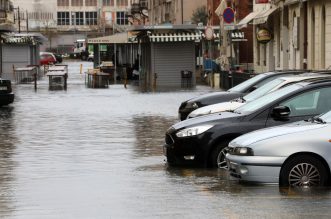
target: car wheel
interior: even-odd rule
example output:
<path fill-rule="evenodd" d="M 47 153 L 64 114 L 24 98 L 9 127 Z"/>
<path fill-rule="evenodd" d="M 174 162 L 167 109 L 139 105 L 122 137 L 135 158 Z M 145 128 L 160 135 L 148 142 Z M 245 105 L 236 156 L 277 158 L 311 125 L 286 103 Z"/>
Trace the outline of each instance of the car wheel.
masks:
<path fill-rule="evenodd" d="M 318 159 L 314 157 L 306 155 L 297 156 L 286 162 L 282 169 L 280 174 L 280 178 L 279 182 L 280 186 L 289 186 L 304 187 L 323 186 L 327 185 L 328 179 L 328 174 L 327 169 L 323 163 Z"/>
<path fill-rule="evenodd" d="M 211 156 L 210 162 L 211 166 L 215 168 L 227 169 L 227 165 L 225 159 L 225 157 L 227 153 L 227 147 L 230 141 L 226 141 L 219 143 L 214 149 L 212 152 L 210 158 Z"/>

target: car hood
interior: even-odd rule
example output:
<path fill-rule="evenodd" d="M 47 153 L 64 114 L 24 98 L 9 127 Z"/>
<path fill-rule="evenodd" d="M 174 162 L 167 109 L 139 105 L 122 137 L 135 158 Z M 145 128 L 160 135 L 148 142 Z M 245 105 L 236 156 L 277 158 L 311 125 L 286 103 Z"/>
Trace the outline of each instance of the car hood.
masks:
<path fill-rule="evenodd" d="M 242 115 L 234 113 L 229 112 L 225 112 L 221 114 L 212 114 L 204 116 L 202 116 L 186 120 L 179 122 L 175 124 L 170 128 L 173 130 L 178 130 L 184 128 L 190 127 L 207 124 L 216 124 L 223 120 L 230 118 L 238 117 L 238 118 L 242 116 Z"/>
<path fill-rule="evenodd" d="M 233 140 L 229 145 L 231 147 L 236 147 L 238 146 L 243 147 L 248 146 L 254 143 L 264 140 L 280 136 L 307 131 L 322 128 L 328 125 L 326 124 L 321 124 L 303 121 L 299 122 L 291 123 L 290 124 L 274 127 L 259 130 L 251 132 L 247 134 L 241 136 Z"/>
<path fill-rule="evenodd" d="M 221 91 L 223 92 L 214 92 L 205 94 L 191 99 L 186 102 L 191 103 L 199 103 L 199 106 L 203 106 L 207 105 L 214 104 L 227 101 L 230 101 L 243 95 L 242 93 L 231 92 L 225 91 Z"/>
<path fill-rule="evenodd" d="M 199 108 L 190 113 L 188 117 L 191 118 L 214 113 L 218 113 L 228 111 L 232 111 L 244 104 L 244 103 L 239 102 L 235 101 L 230 101 L 232 102 L 226 102 L 215 104 L 214 104 Z"/>

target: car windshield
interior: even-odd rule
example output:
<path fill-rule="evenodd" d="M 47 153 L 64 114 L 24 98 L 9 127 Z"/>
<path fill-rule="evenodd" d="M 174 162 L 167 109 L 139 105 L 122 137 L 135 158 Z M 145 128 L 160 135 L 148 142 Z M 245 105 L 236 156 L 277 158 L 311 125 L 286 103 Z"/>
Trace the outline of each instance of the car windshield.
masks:
<path fill-rule="evenodd" d="M 249 101 L 255 100 L 256 99 L 268 93 L 273 89 L 281 84 L 286 80 L 279 78 L 274 80 L 273 80 L 264 85 L 252 92 L 247 95 L 244 96 L 244 100 Z"/>
<path fill-rule="evenodd" d="M 328 123 L 331 123 L 331 111 L 330 111 L 326 113 L 321 116 L 320 118 L 324 121 Z"/>
<path fill-rule="evenodd" d="M 264 74 L 259 74 L 261 75 L 254 76 L 254 77 L 247 80 L 232 88 L 227 91 L 232 92 L 237 92 L 241 93 L 245 91 L 256 83 L 263 78 L 267 76 Z"/>
<path fill-rule="evenodd" d="M 269 103 L 270 103 L 276 100 L 289 93 L 302 87 L 303 86 L 298 84 L 294 84 L 290 86 L 289 86 L 263 96 L 244 105 L 240 107 L 235 110 L 236 113 L 244 114 L 248 114 L 257 110 Z"/>

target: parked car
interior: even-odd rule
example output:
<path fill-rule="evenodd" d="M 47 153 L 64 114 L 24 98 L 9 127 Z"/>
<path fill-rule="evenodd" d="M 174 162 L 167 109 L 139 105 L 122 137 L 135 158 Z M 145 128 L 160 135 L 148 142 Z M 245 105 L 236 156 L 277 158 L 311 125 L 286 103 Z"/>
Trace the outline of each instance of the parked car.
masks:
<path fill-rule="evenodd" d="M 58 54 L 54 53 L 54 55 L 56 59 L 56 63 L 62 63 L 63 62 L 63 58 L 61 54 Z"/>
<path fill-rule="evenodd" d="M 229 167 L 229 171 L 232 176 L 244 181 L 263 183 L 279 183 L 280 186 L 298 186 L 302 187 L 321 186 L 329 185 L 330 180 L 331 150 L 331 110 L 322 116 L 312 118 L 308 120 L 277 127 L 270 128 L 257 131 L 244 135 L 230 142 L 229 147 L 229 153 L 225 156 Z M 331 93 L 324 93 L 329 89 L 319 92 L 319 95 L 327 95 L 328 99 L 323 98 L 326 102 L 331 102 Z"/>
<path fill-rule="evenodd" d="M 221 114 L 212 114 L 182 121 L 175 124 L 167 130 L 165 138 L 164 152 L 170 165 L 178 165 L 182 164 L 189 165 L 201 165 L 209 167 L 215 167 L 226 168 L 225 155 L 227 152 L 226 148 L 229 142 L 243 134 L 267 127 L 275 126 L 302 120 L 318 115 L 331 109 L 331 80 L 327 81 L 315 79 L 311 79 L 311 81 L 297 83 L 283 88 L 268 94 L 244 105 L 232 112 L 225 112 Z"/>
<path fill-rule="evenodd" d="M 227 91 L 214 92 L 202 95 L 188 100 L 181 103 L 178 111 L 180 120 L 185 120 L 192 111 L 205 106 L 209 105 L 223 102 L 227 102 L 234 99 L 242 96 L 251 92 L 265 84 L 277 78 L 282 76 L 299 74 L 305 71 L 295 70 L 293 71 L 279 71 L 263 73 L 257 75 L 232 88 Z"/>
<path fill-rule="evenodd" d="M 40 65 L 51 65 L 56 63 L 57 62 L 56 58 L 53 53 L 47 52 L 40 52 Z"/>
<path fill-rule="evenodd" d="M 1 79 L 0 77 L 0 107 L 5 105 L 9 105 L 9 104 L 13 103 L 14 99 L 14 94 L 12 90 L 11 83 L 11 81 L 9 80 Z"/>
<path fill-rule="evenodd" d="M 302 81 L 308 80 L 312 78 L 323 78 L 331 77 L 331 74 L 308 73 L 303 73 L 303 74 L 278 78 L 271 81 L 262 86 L 248 94 L 242 97 L 233 100 L 229 102 L 225 102 L 214 104 L 199 108 L 193 111 L 189 114 L 187 118 L 192 118 L 209 114 L 215 113 L 219 113 L 227 111 L 232 111 L 241 106 L 262 96 L 286 86 L 290 84 L 296 83 Z"/>

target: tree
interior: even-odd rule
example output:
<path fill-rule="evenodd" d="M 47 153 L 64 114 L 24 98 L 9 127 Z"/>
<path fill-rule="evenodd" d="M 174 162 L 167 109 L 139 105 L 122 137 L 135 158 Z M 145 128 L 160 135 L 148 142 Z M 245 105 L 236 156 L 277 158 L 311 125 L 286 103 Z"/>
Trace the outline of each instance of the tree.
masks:
<path fill-rule="evenodd" d="M 192 17 L 191 19 L 194 24 L 203 23 L 203 25 L 206 25 L 207 23 L 208 18 L 206 6 L 204 6 L 197 8 L 193 13 Z"/>

